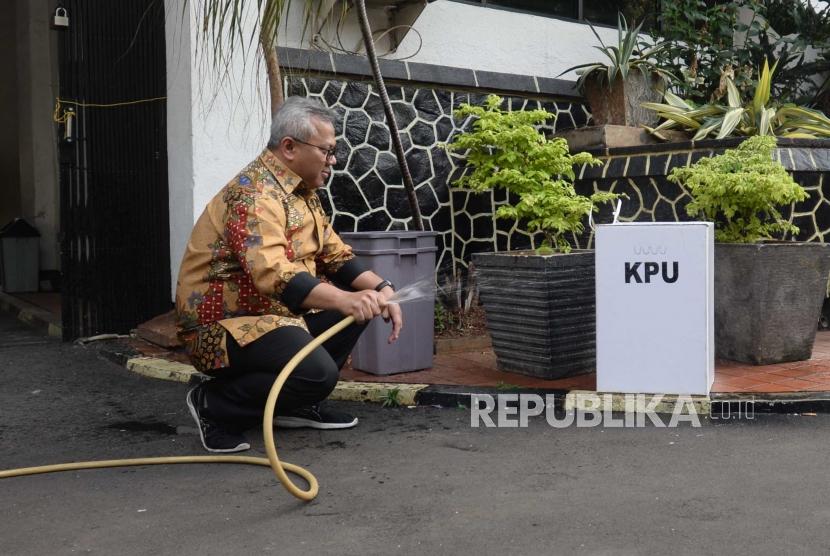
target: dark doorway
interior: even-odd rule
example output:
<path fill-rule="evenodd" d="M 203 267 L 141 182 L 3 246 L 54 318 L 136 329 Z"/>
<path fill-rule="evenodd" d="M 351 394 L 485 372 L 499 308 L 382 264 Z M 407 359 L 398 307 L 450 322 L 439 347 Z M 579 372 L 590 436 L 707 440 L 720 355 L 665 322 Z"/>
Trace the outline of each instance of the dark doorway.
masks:
<path fill-rule="evenodd" d="M 64 0 L 71 24 L 62 34 L 60 50 L 60 98 L 64 101 L 58 115 L 74 110 L 74 117 L 61 126 L 60 165 L 63 336 L 66 340 L 103 333 L 124 333 L 144 321 L 171 308 L 170 281 L 166 124 L 166 84 L 164 0 Z"/>

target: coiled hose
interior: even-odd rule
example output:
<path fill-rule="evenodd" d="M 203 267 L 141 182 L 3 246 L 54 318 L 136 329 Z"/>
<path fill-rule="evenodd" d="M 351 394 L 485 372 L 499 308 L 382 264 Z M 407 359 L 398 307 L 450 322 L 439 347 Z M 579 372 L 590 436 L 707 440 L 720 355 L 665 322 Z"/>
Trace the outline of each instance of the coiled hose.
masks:
<path fill-rule="evenodd" d="M 244 456 L 187 456 L 142 458 L 92 461 L 49 465 L 14 469 L 0 471 L 0 479 L 28 475 L 85 469 L 134 466 L 205 463 L 227 463 L 269 466 L 283 486 L 294 496 L 305 501 L 311 501 L 317 496 L 319 489 L 318 481 L 312 473 L 297 465 L 281 461 L 278 456 L 273 433 L 273 417 L 278 396 L 285 382 L 296 367 L 305 357 L 324 342 L 354 322 L 354 317 L 348 316 L 318 336 L 295 355 L 280 372 L 271 388 L 265 406 L 263 418 L 263 436 L 267 458 Z M 308 484 L 308 490 L 302 490 L 292 482 L 287 473 L 291 473 L 304 479 Z"/>

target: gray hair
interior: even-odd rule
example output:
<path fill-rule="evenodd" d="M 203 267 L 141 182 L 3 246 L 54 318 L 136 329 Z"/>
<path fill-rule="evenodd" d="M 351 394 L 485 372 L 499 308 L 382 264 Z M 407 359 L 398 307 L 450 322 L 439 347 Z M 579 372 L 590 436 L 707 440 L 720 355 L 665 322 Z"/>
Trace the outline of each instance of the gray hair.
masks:
<path fill-rule="evenodd" d="M 292 137 L 305 142 L 316 132 L 311 119 L 317 119 L 329 123 L 334 127 L 337 116 L 336 112 L 326 107 L 318 101 L 298 96 L 287 97 L 272 119 L 271 132 L 268 147 L 276 147 L 284 137 Z"/>

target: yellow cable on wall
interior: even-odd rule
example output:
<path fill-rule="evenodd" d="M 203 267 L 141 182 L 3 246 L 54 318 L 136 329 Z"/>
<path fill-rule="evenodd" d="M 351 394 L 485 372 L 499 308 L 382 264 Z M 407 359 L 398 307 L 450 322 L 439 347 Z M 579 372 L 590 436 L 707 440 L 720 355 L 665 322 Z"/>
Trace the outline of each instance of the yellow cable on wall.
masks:
<path fill-rule="evenodd" d="M 67 110 L 61 111 L 62 105 L 72 105 L 82 107 L 107 108 L 118 107 L 167 100 L 165 96 L 113 103 L 89 103 L 71 100 L 56 98 L 55 108 L 53 114 L 53 121 L 57 123 L 66 123 L 69 117 L 74 116 L 67 116 Z"/>

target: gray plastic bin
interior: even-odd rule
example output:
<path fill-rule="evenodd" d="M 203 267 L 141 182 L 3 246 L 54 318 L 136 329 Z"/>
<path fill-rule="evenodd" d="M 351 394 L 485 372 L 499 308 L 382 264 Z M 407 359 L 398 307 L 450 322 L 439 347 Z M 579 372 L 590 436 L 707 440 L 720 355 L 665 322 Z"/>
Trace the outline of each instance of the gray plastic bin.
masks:
<path fill-rule="evenodd" d="M 39 288 L 39 232 L 23 218 L 16 218 L 0 230 L 0 279 L 3 291 L 10 293 L 25 292 L 36 292 Z"/>
<path fill-rule="evenodd" d="M 377 375 L 387 375 L 432 367 L 434 338 L 434 294 L 430 294 L 428 298 L 410 301 L 401 305 L 404 321 L 404 327 L 398 340 L 391 345 L 386 342 L 391 330 L 391 324 L 377 318 L 371 322 L 352 352 L 352 368 Z M 391 281 L 397 289 L 424 278 L 434 278 L 436 246 L 435 242 L 436 232 L 401 231 L 382 232 L 353 232 L 340 234 L 341 238 L 351 246 L 356 256 L 378 275 Z"/>

